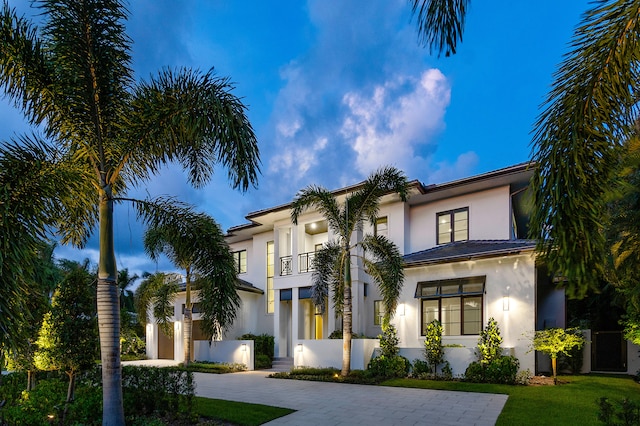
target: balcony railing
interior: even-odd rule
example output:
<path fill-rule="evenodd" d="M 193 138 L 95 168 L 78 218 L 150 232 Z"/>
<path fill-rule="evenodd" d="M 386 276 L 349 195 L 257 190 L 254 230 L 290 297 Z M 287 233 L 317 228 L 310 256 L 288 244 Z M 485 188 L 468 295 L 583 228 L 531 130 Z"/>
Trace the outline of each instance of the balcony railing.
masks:
<path fill-rule="evenodd" d="M 316 270 L 313 266 L 313 261 L 315 257 L 316 252 L 308 252 L 299 254 L 299 273 L 305 273 L 310 272 Z"/>
<path fill-rule="evenodd" d="M 281 267 L 280 270 L 280 274 L 281 276 L 290 275 L 292 274 L 292 256 L 285 256 L 280 258 Z"/>

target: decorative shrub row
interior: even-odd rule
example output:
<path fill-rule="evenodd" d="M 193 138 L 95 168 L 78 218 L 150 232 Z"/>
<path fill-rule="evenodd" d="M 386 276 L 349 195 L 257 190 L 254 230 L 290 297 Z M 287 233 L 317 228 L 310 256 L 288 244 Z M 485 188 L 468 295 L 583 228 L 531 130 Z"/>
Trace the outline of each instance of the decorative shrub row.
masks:
<path fill-rule="evenodd" d="M 250 334 L 245 334 L 238 338 L 238 340 L 254 340 L 254 345 L 255 359 L 254 366 L 256 369 L 271 368 L 274 355 L 274 336 L 266 334 L 256 335 L 248 333 Z"/>

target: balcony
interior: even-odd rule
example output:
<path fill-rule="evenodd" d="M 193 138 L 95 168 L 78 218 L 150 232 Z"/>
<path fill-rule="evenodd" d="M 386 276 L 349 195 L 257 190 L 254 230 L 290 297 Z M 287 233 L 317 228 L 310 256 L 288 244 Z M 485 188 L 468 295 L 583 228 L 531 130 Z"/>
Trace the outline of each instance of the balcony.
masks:
<path fill-rule="evenodd" d="M 316 252 L 308 252 L 299 254 L 298 258 L 299 262 L 299 273 L 306 273 L 314 271 L 315 269 L 313 266 L 313 261 L 315 257 Z"/>
<path fill-rule="evenodd" d="M 280 271 L 280 275 L 282 276 L 291 275 L 292 273 L 292 256 L 285 256 L 280 258 L 280 265 L 281 263 Z"/>

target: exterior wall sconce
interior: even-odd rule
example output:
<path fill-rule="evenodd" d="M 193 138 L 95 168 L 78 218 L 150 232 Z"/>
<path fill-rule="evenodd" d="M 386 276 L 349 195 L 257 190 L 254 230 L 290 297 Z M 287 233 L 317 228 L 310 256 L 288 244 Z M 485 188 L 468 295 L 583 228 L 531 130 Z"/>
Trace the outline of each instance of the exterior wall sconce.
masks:
<path fill-rule="evenodd" d="M 303 346 L 300 342 L 298 345 L 297 343 L 297 350 L 298 352 L 302 352 L 303 350 Z"/>
<path fill-rule="evenodd" d="M 404 316 L 405 314 L 405 305 L 406 304 L 402 303 L 398 305 L 397 312 L 399 316 Z"/>
<path fill-rule="evenodd" d="M 247 347 L 246 343 L 243 343 L 241 346 L 241 348 L 242 352 L 246 352 L 247 351 Z"/>
<path fill-rule="evenodd" d="M 510 309 L 510 303 L 509 296 L 503 296 L 503 311 L 509 311 Z"/>

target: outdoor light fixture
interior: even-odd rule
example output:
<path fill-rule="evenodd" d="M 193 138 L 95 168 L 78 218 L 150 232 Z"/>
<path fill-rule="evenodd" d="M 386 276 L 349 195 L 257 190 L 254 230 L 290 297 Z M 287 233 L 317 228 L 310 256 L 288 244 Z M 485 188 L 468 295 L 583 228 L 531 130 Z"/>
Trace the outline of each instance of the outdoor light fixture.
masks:
<path fill-rule="evenodd" d="M 404 316 L 405 314 L 405 305 L 406 304 L 402 303 L 398 305 L 397 312 L 399 316 Z"/>
<path fill-rule="evenodd" d="M 300 342 L 297 346 L 298 348 L 298 352 L 302 352 L 303 350 L 303 346 Z"/>
<path fill-rule="evenodd" d="M 246 343 L 243 343 L 242 346 L 242 352 L 246 352 L 247 348 L 247 347 Z"/>
<path fill-rule="evenodd" d="M 503 311 L 509 311 L 510 307 L 510 303 L 509 296 L 503 296 Z"/>

